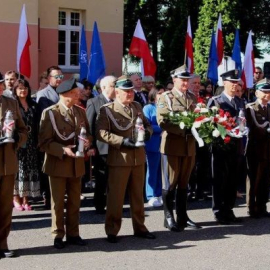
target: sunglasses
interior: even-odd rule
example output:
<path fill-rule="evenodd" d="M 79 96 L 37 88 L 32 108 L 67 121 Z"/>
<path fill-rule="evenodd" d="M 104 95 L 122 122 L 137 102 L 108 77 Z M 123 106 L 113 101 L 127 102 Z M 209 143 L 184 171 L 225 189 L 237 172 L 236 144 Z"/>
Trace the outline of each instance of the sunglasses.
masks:
<path fill-rule="evenodd" d="M 64 77 L 64 75 L 53 75 L 55 76 L 51 76 L 49 77 L 54 77 L 56 79 L 61 79 L 61 81 Z"/>

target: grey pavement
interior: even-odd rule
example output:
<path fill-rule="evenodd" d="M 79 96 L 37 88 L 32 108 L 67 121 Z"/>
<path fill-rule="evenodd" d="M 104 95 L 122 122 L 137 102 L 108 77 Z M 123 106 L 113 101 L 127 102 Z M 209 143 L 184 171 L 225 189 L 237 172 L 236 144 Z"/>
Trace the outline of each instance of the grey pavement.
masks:
<path fill-rule="evenodd" d="M 82 203 L 80 234 L 89 244 L 85 247 L 67 246 L 64 250 L 57 250 L 52 247 L 52 241 L 50 233 L 50 211 L 41 211 L 21 212 L 13 211 L 13 220 L 12 231 L 9 237 L 9 247 L 18 251 L 20 257 L 0 260 L 0 270 L 58 269 L 81 269 L 180 269 L 221 270 L 234 269 L 241 270 L 270 269 L 270 219 L 252 219 L 247 217 L 244 199 L 238 199 L 235 211 L 236 216 L 243 217 L 243 223 L 235 225 L 219 225 L 215 222 L 210 208 L 212 203 L 203 201 L 189 203 L 189 217 L 203 226 L 202 230 L 187 230 L 177 233 L 170 232 L 163 227 L 163 213 L 162 208 L 156 209 L 149 208 L 145 203 L 146 217 L 146 224 L 149 230 L 156 234 L 157 240 L 138 239 L 132 236 L 133 232 L 129 211 L 129 206 L 125 204 L 122 226 L 119 236 L 119 243 L 111 244 L 105 240 L 104 225 L 104 215 L 96 215 L 92 203 L 93 194 L 89 193 Z"/>

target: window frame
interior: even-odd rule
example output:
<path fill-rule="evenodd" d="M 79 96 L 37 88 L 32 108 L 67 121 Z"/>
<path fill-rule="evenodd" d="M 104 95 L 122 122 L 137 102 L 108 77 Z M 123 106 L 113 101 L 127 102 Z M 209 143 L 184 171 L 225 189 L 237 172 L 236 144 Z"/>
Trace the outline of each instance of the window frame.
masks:
<path fill-rule="evenodd" d="M 65 33 L 65 65 L 60 65 L 59 63 L 59 59 L 57 59 L 58 64 L 59 66 L 62 70 L 71 71 L 78 71 L 79 69 L 79 60 L 77 64 L 78 65 L 71 65 L 70 60 L 71 62 L 71 56 L 70 58 L 71 52 L 71 32 L 74 31 L 79 33 L 78 55 L 79 58 L 79 50 L 81 35 L 82 20 L 82 16 L 83 12 L 79 10 L 67 9 L 59 9 L 58 14 L 58 45 L 59 47 L 59 31 L 64 31 Z M 71 23 L 71 13 L 79 13 L 80 18 L 79 19 L 79 26 L 72 26 Z M 59 13 L 62 12 L 66 12 L 65 25 L 60 25 L 59 22 Z M 58 52 L 57 57 L 59 57 L 59 48 L 58 48 Z"/>

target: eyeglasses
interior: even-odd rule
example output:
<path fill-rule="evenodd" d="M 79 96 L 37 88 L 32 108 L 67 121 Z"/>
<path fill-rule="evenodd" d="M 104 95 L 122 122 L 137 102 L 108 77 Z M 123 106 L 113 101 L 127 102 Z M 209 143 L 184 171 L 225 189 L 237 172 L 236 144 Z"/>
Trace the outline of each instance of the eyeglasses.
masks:
<path fill-rule="evenodd" d="M 55 76 L 51 76 L 49 77 L 54 77 L 56 79 L 61 79 L 61 81 L 64 77 L 64 75 L 53 75 Z"/>

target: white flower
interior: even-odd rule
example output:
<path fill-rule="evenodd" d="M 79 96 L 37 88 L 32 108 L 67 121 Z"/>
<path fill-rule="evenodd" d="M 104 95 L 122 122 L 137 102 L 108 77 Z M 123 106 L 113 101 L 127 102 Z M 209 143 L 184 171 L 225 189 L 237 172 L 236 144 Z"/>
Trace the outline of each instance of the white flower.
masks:
<path fill-rule="evenodd" d="M 180 122 L 180 125 L 179 125 L 182 130 L 183 128 L 184 130 L 185 126 L 184 122 Z"/>
<path fill-rule="evenodd" d="M 188 115 L 187 111 L 183 111 L 182 114 L 182 115 L 187 116 Z"/>
<path fill-rule="evenodd" d="M 206 108 L 201 108 L 201 111 L 199 112 L 204 113 L 208 113 L 208 109 Z"/>
<path fill-rule="evenodd" d="M 193 127 L 198 128 L 200 128 L 201 124 L 201 121 L 196 121 L 193 123 Z"/>
<path fill-rule="evenodd" d="M 169 114 L 171 117 L 174 116 L 174 114 L 171 110 Z"/>
<path fill-rule="evenodd" d="M 220 136 L 220 132 L 216 129 L 214 131 L 213 129 L 212 136 L 217 138 L 218 137 Z"/>
<path fill-rule="evenodd" d="M 198 107 L 197 107 L 194 109 L 194 113 L 198 113 L 202 110 Z"/>
<path fill-rule="evenodd" d="M 212 106 L 211 109 L 213 112 L 217 112 L 218 111 L 218 107 L 214 106 Z"/>

